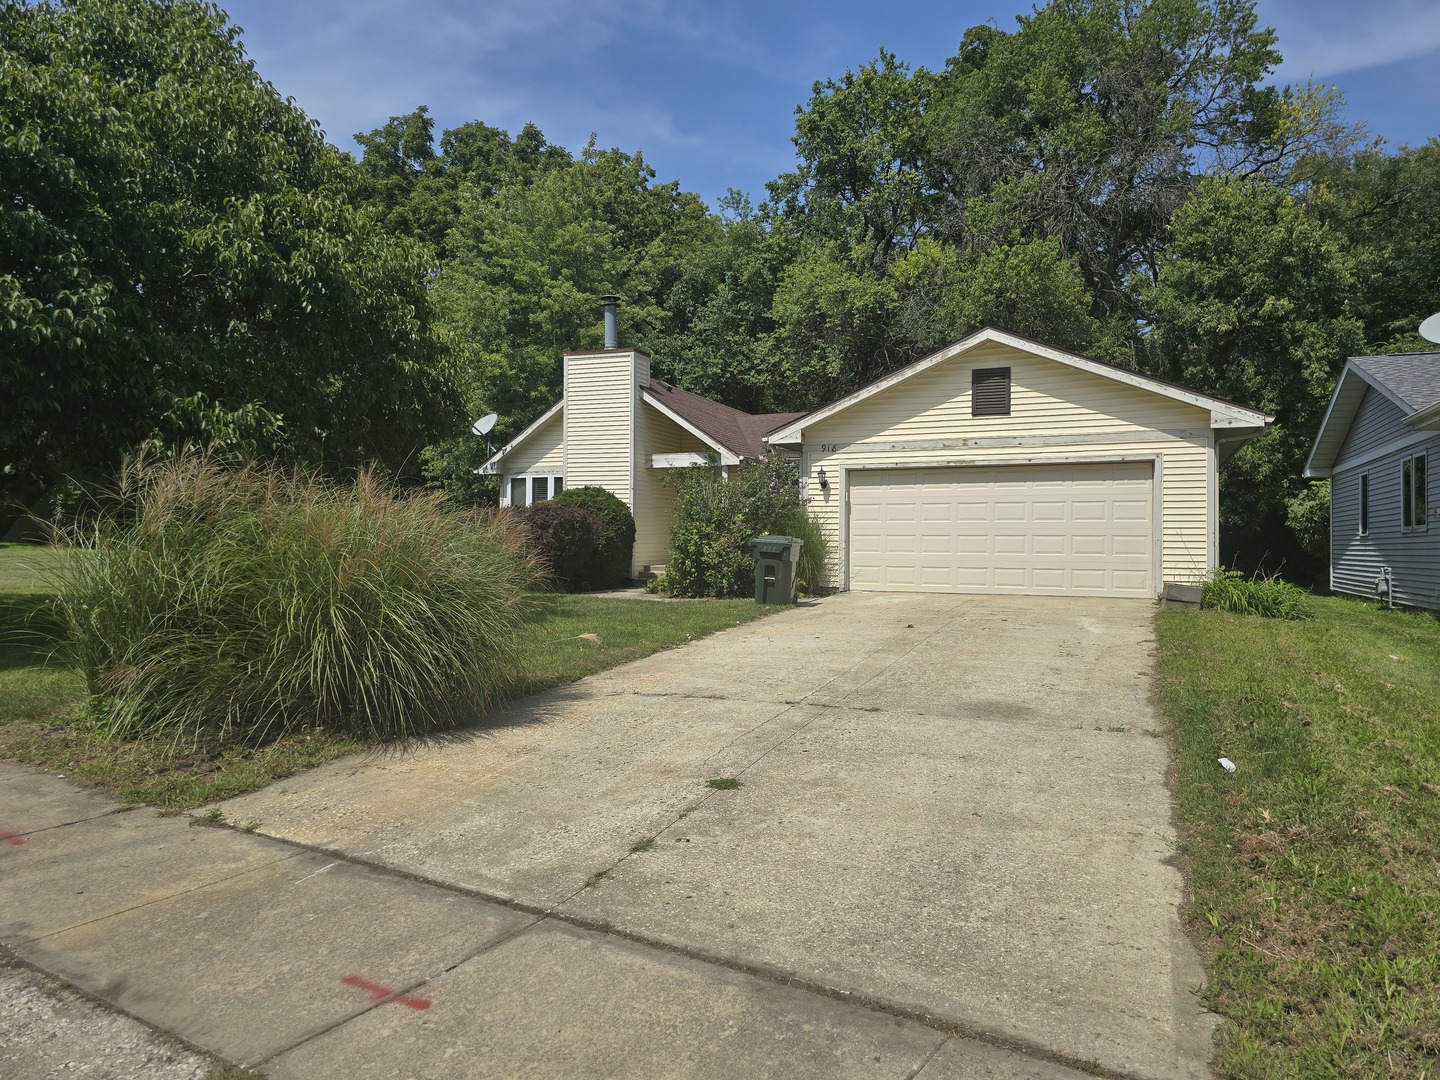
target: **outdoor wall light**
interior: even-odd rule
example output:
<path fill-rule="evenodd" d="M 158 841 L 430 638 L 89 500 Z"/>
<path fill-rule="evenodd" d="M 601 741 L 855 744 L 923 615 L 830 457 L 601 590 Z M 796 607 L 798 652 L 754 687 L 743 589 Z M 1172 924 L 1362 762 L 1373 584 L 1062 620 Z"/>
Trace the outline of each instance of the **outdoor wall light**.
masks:
<path fill-rule="evenodd" d="M 819 486 L 822 491 L 828 491 L 829 483 L 823 466 L 817 472 L 817 481 Z"/>

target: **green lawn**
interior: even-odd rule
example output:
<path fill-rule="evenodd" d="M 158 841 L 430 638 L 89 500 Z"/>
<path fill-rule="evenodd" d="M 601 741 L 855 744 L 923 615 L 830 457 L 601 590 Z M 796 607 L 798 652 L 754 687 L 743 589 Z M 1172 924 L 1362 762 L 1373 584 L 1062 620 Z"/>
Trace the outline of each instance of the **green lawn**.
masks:
<path fill-rule="evenodd" d="M 1211 979 L 1208 1003 L 1229 1020 L 1219 1033 L 1215 1066 L 1220 1075 L 1239 1077 L 1435 1077 L 1440 1074 L 1440 619 L 1335 598 L 1316 600 L 1313 622 L 1283 622 L 1212 612 L 1160 612 L 1159 694 L 1173 727 L 1184 846 L 1193 893 L 1192 928 L 1205 951 Z M 1216 764 L 1222 755 L 1236 762 L 1233 775 Z"/>
<path fill-rule="evenodd" d="M 104 787 L 125 800 L 178 809 L 210 803 L 258 788 L 276 779 L 364 747 L 361 741 L 320 731 L 301 732 L 258 747 L 232 745 L 191 750 L 101 739 L 84 715 L 85 689 L 82 678 L 55 660 L 44 617 L 47 600 L 43 571 L 57 556 L 41 546 L 0 544 L 0 756 L 59 770 Z M 514 695 L 534 693 L 776 611 L 748 600 L 663 602 L 574 595 L 536 597 L 535 613 L 525 626 L 522 658 Z"/>

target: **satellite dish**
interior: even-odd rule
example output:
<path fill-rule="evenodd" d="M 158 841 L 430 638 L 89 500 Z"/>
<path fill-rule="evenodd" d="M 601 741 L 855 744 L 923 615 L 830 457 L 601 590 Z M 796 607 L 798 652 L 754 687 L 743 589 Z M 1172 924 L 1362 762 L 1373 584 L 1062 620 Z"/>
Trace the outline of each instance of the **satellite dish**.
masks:
<path fill-rule="evenodd" d="M 1423 321 L 1419 328 L 1419 335 L 1428 341 L 1435 343 L 1440 343 L 1440 313 L 1436 313 Z"/>
<path fill-rule="evenodd" d="M 486 436 L 494 427 L 498 418 L 496 413 L 490 413 L 475 421 L 472 426 L 472 432 L 478 436 Z"/>

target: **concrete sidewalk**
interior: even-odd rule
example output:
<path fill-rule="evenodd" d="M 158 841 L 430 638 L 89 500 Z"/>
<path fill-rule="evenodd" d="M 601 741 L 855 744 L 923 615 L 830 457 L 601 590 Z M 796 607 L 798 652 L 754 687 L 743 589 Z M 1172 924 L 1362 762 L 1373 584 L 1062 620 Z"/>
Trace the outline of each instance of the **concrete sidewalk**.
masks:
<path fill-rule="evenodd" d="M 0 763 L 0 940 L 27 962 L 204 1051 L 277 1079 L 350 1076 L 471 1077 L 884 1077 L 948 1080 L 1081 1077 L 1049 1059 L 962 1037 L 942 1025 L 843 1000 L 843 995 L 704 961 L 545 912 L 493 901 L 230 828 L 192 827 L 188 820 L 120 806 L 55 777 Z M 0 1033 L 0 1065 L 25 1063 L 26 1075 L 44 1075 L 45 1060 Z M 52 1062 L 73 1049 L 62 1041 L 46 1045 Z"/>

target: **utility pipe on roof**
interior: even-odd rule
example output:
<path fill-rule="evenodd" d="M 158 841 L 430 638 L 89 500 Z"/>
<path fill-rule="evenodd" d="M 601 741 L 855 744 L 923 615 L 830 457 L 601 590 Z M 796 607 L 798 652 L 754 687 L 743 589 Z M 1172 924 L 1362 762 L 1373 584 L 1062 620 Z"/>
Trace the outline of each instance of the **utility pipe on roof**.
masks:
<path fill-rule="evenodd" d="M 609 350 L 618 348 L 618 308 L 620 297 L 611 293 L 601 297 L 604 316 L 604 348 Z"/>

